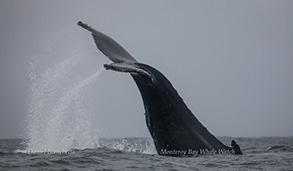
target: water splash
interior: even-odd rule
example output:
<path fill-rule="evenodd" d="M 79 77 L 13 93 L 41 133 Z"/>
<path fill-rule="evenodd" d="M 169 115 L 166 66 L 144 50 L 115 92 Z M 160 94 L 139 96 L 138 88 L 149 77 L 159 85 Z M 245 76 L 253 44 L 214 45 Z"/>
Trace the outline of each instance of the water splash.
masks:
<path fill-rule="evenodd" d="M 70 47 L 61 51 L 56 48 L 61 46 L 65 43 L 75 41 L 67 40 L 73 36 L 58 35 L 47 49 L 42 57 L 35 56 L 35 59 L 29 63 L 32 67 L 32 73 L 28 74 L 32 82 L 31 89 L 31 97 L 28 104 L 28 116 L 26 122 L 25 136 L 27 149 L 31 152 L 54 151 L 67 151 L 74 149 L 95 148 L 99 146 L 97 136 L 91 129 L 91 120 L 89 112 L 83 103 L 83 99 L 89 86 L 95 81 L 104 70 L 102 65 L 98 70 L 91 74 L 85 74 L 89 76 L 78 75 L 80 68 L 86 68 L 85 66 L 81 66 L 86 57 L 92 57 L 96 59 L 96 52 L 89 48 L 94 47 L 94 44 L 83 46 L 74 50 Z M 40 63 L 42 59 L 46 65 L 48 61 L 54 61 L 49 67 L 45 65 L 47 69 L 40 73 L 40 67 L 44 67 Z M 74 35 L 74 30 L 70 30 L 67 34 Z M 57 60 L 53 60 L 54 56 Z"/>
<path fill-rule="evenodd" d="M 103 67 L 101 66 L 97 72 L 67 88 L 65 91 L 61 80 L 65 75 L 67 70 L 68 70 L 79 60 L 76 58 L 71 58 L 55 65 L 51 68 L 50 68 L 42 75 L 41 80 L 35 82 L 32 86 L 32 99 L 29 108 L 28 126 L 26 131 L 28 137 L 27 148 L 34 151 L 42 151 L 50 149 L 56 151 L 67 151 L 71 149 L 92 148 L 97 147 L 98 143 L 97 139 L 93 138 L 91 134 L 91 124 L 89 116 L 86 110 L 81 107 L 84 90 L 102 73 Z"/>
<path fill-rule="evenodd" d="M 149 154 L 157 154 L 155 147 L 153 143 L 152 139 L 148 138 L 138 138 L 132 137 L 134 138 L 118 138 L 104 139 L 100 139 L 100 147 L 104 147 L 121 151 L 133 152 Z"/>

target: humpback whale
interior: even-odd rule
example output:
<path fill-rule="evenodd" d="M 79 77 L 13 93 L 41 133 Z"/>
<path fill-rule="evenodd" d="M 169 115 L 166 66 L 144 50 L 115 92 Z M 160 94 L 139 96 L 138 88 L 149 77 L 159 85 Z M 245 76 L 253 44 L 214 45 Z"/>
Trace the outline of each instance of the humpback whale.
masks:
<path fill-rule="evenodd" d="M 108 36 L 96 30 L 90 26 L 80 21 L 77 24 L 83 28 L 91 32 L 94 40 L 97 47 L 104 55 L 114 62 L 112 64 L 104 64 L 105 69 L 120 72 L 130 73 L 140 91 L 144 106 L 146 124 L 153 140 L 157 151 L 159 155 L 173 156 L 192 155 L 233 153 L 233 149 L 225 145 L 221 142 L 205 128 L 186 105 L 183 100 L 167 78 L 159 71 L 153 67 L 146 64 L 140 63 L 133 57 L 120 45 L 114 40 Z"/>

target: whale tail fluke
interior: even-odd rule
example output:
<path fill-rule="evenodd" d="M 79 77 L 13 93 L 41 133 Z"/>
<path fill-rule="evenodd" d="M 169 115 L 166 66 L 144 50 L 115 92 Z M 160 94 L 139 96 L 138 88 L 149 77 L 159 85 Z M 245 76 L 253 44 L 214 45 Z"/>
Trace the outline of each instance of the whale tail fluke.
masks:
<path fill-rule="evenodd" d="M 111 60 L 116 63 L 127 62 L 133 62 L 131 63 L 137 62 L 125 49 L 114 40 L 108 36 L 94 29 L 90 26 L 87 24 L 80 21 L 78 21 L 77 24 L 78 25 L 87 30 L 91 32 L 98 49 L 106 56 Z"/>
<path fill-rule="evenodd" d="M 138 66 L 139 64 L 125 49 L 114 40 L 108 36 L 96 30 L 87 24 L 80 21 L 76 24 L 87 30 L 91 32 L 94 39 L 95 43 L 100 51 L 111 60 L 115 63 L 109 64 L 105 64 L 104 66 L 107 70 L 111 70 L 121 72 L 129 73 L 132 75 L 138 75 L 142 76 L 139 78 L 144 79 L 143 82 L 148 85 L 153 86 L 155 82 L 155 81 L 152 75 Z"/>
<path fill-rule="evenodd" d="M 77 24 L 78 25 L 87 30 L 92 32 L 93 29 L 91 28 L 92 27 L 87 24 L 80 21 L 78 21 Z"/>

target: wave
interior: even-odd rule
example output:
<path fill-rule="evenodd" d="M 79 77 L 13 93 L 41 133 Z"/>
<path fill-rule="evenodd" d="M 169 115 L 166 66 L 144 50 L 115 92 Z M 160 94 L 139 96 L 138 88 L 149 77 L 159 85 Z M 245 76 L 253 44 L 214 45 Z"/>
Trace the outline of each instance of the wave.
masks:
<path fill-rule="evenodd" d="M 269 147 L 269 150 L 275 151 L 279 151 L 286 152 L 284 151 L 292 152 L 293 151 L 291 147 L 283 145 L 277 145 Z"/>

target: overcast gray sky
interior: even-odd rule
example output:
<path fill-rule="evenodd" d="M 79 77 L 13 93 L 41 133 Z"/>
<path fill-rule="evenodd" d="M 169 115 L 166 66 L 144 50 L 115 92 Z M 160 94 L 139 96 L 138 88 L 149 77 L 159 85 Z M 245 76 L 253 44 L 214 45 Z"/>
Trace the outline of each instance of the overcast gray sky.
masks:
<path fill-rule="evenodd" d="M 77 26 L 76 22 L 80 20 L 87 23 L 116 40 L 139 61 L 154 66 L 167 77 L 199 120 L 216 136 L 292 136 L 293 120 L 293 1 L 260 1 L 245 0 L 240 1 L 230 0 L 215 1 L 177 0 L 159 1 L 155 0 L 139 1 L 132 0 L 120 1 L 104 1 L 100 0 L 92 1 L 65 0 L 61 1 L 53 0 L 0 0 L 0 138 L 20 137 L 25 127 L 25 119 L 28 115 L 31 82 L 29 75 L 31 71 L 30 62 L 37 59 L 42 65 L 38 66 L 39 72 L 43 72 L 48 65 L 55 62 L 57 57 L 50 59 L 48 49 L 57 50 L 59 55 L 83 46 L 92 41 L 90 34 Z M 89 89 L 90 96 L 87 100 L 94 121 L 104 136 L 120 137 L 133 136 L 145 137 L 149 135 L 143 116 L 144 111 L 139 91 L 130 76 L 126 74 L 104 71 L 97 82 Z M 64 33 L 82 41 L 71 41 L 54 44 L 50 43 Z M 83 62 L 92 67 L 97 64 L 96 69 L 102 64 L 99 56 L 93 59 L 86 58 Z M 87 70 L 86 66 L 80 70 Z"/>

